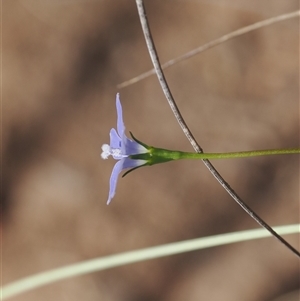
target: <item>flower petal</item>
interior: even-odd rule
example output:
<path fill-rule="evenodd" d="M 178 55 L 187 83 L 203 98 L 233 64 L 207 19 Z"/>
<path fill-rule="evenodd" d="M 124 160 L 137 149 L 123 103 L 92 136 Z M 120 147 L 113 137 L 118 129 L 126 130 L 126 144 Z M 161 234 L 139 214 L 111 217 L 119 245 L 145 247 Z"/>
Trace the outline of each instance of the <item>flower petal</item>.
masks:
<path fill-rule="evenodd" d="M 128 155 L 140 154 L 149 152 L 148 151 L 148 150 L 140 144 L 126 137 L 125 133 L 122 138 L 122 153 Z"/>
<path fill-rule="evenodd" d="M 122 112 L 122 108 L 120 100 L 119 94 L 118 92 L 116 96 L 116 100 L 117 118 L 117 130 L 120 137 L 122 137 L 125 131 L 125 126 L 123 120 Z"/>
<path fill-rule="evenodd" d="M 138 159 L 134 159 L 134 160 L 128 157 L 126 157 L 123 161 L 122 167 L 122 171 L 124 169 L 137 167 L 138 166 L 145 165 L 143 164 L 147 163 L 147 161 Z"/>
<path fill-rule="evenodd" d="M 123 161 L 125 160 L 121 160 L 117 162 L 114 167 L 110 178 L 110 185 L 109 196 L 107 202 L 107 204 L 108 206 L 111 201 L 111 200 L 114 196 L 116 191 L 116 187 L 118 179 L 119 173 L 122 171 L 123 167 Z"/>
<path fill-rule="evenodd" d="M 110 147 L 116 149 L 121 149 L 122 145 L 122 140 L 119 136 L 114 128 L 112 128 L 110 132 Z"/>

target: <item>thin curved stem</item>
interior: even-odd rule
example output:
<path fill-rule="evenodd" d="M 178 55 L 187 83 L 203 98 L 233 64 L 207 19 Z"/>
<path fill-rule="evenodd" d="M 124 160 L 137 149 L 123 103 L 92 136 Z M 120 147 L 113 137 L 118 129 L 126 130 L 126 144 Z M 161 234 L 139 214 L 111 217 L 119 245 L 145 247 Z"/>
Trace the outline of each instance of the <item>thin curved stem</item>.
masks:
<path fill-rule="evenodd" d="M 6 285 L 0 288 L 0 297 L 2 292 L 2 300 L 4 300 L 33 289 L 65 279 L 115 267 L 142 261 L 168 256 L 202 249 L 212 247 L 250 240 L 264 238 L 271 235 L 263 229 L 253 229 L 251 230 L 241 231 L 188 240 L 133 251 L 107 256 L 86 261 L 29 276 Z M 278 232 L 283 235 L 291 234 L 300 232 L 300 224 L 296 224 L 292 225 L 288 225 L 275 227 Z"/>
<path fill-rule="evenodd" d="M 285 14 L 274 17 L 261 21 L 255 23 L 238 29 L 220 37 L 194 49 L 174 59 L 168 61 L 160 66 L 162 69 L 166 69 L 171 66 L 185 60 L 190 58 L 204 51 L 214 47 L 221 44 L 234 38 L 255 30 L 271 25 L 275 23 L 294 18 L 300 16 L 300 10 Z M 128 86 L 138 82 L 150 76 L 155 74 L 155 70 L 154 68 L 141 74 L 131 79 L 117 85 L 118 89 L 124 88 Z"/>
<path fill-rule="evenodd" d="M 178 108 L 169 88 L 160 64 L 156 49 L 152 38 L 148 22 L 144 5 L 142 0 L 136 0 L 136 4 L 142 28 L 145 38 L 147 47 L 157 76 L 162 89 L 175 117 L 184 133 L 196 152 L 199 153 L 203 153 L 202 149 L 193 136 L 182 116 Z M 243 201 L 224 179 L 210 162 L 209 160 L 203 158 L 203 162 L 208 169 L 211 173 L 217 180 L 220 184 L 227 192 L 256 222 L 267 230 L 275 237 L 292 252 L 297 256 L 300 257 L 300 253 L 283 238 L 277 233 L 261 218 Z"/>

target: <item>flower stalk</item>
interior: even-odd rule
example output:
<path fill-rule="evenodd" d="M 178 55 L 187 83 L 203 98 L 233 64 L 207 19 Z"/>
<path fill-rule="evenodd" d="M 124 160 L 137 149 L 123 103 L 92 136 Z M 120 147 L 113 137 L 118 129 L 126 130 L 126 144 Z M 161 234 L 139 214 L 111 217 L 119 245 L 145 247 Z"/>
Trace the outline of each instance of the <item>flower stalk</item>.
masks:
<path fill-rule="evenodd" d="M 131 132 L 130 132 L 132 140 L 127 137 L 125 133 L 125 126 L 123 122 L 122 108 L 118 93 L 116 98 L 117 118 L 117 130 L 112 128 L 110 132 L 110 144 L 104 144 L 102 147 L 102 152 L 101 157 L 106 160 L 111 155 L 117 162 L 113 169 L 110 180 L 110 189 L 107 203 L 108 205 L 115 194 L 118 177 L 123 170 L 130 169 L 124 173 L 123 177 L 132 171 L 140 167 L 163 163 L 175 160 L 188 159 L 219 159 L 240 158 L 260 156 L 291 154 L 300 154 L 300 148 L 279 149 L 261 150 L 235 152 L 221 153 L 196 153 L 177 151 L 149 146 L 135 138 Z"/>
<path fill-rule="evenodd" d="M 135 159 L 143 160 L 147 162 L 145 165 L 152 165 L 166 162 L 174 160 L 187 159 L 217 159 L 240 158 L 261 156 L 275 155 L 294 154 L 300 154 L 300 148 L 274 149 L 265 150 L 243 151 L 237 152 L 215 153 L 195 153 L 179 151 L 171 150 L 149 146 L 143 143 L 134 137 L 130 131 L 130 133 L 134 141 L 143 146 L 148 152 L 140 154 L 134 155 L 130 155 L 129 157 L 134 160 Z"/>
<path fill-rule="evenodd" d="M 165 149 L 151 147 L 149 150 L 150 159 L 152 156 L 153 158 L 149 160 L 151 164 L 147 165 L 154 165 L 152 164 L 167 162 L 172 160 L 189 159 L 222 159 L 237 158 L 241 158 L 261 156 L 292 154 L 300 154 L 300 148 L 280 149 L 261 150 L 247 151 L 236 152 L 218 153 L 194 153 L 178 151 L 174 151 Z M 131 156 L 132 160 L 134 158 L 138 159 L 138 156 Z"/>

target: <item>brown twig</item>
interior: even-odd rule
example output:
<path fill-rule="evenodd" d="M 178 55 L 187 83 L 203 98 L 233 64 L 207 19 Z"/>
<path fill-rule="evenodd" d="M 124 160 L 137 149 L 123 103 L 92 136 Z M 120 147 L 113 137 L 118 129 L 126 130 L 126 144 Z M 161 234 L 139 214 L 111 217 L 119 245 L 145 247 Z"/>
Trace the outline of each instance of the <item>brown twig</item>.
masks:
<path fill-rule="evenodd" d="M 250 32 L 270 25 L 278 22 L 294 18 L 300 16 L 300 10 L 281 15 L 264 20 L 247 26 L 239 29 L 207 43 L 199 47 L 188 52 L 183 55 L 171 60 L 170 60 L 160 66 L 163 70 L 173 65 L 190 58 L 206 50 L 216 46 L 234 38 Z M 141 74 L 129 80 L 123 82 L 117 85 L 118 89 L 124 88 L 128 86 L 138 82 L 150 76 L 155 74 L 155 70 L 154 68 Z"/>
<path fill-rule="evenodd" d="M 142 0 L 136 0 L 136 3 L 141 24 L 142 28 L 145 38 L 148 50 L 157 76 L 162 89 L 172 110 L 174 115 L 178 122 L 181 128 L 196 152 L 200 153 L 204 152 L 193 136 L 179 110 L 169 88 L 160 64 L 156 49 L 151 34 L 148 22 L 144 5 Z M 246 204 L 236 193 L 218 172 L 209 160 L 202 160 L 205 165 L 221 185 L 227 192 L 246 212 L 248 214 L 261 226 L 271 233 L 275 237 L 283 244 L 292 252 L 300 258 L 300 253 L 275 231 Z"/>

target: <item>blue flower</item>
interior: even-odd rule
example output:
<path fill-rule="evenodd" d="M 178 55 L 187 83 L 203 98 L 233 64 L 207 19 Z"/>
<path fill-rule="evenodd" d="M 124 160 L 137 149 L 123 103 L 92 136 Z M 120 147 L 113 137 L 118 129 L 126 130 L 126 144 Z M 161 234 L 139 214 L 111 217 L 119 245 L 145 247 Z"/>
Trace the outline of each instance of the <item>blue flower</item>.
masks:
<path fill-rule="evenodd" d="M 144 154 L 148 153 L 148 149 L 146 147 L 139 143 L 126 137 L 125 132 L 125 127 L 123 121 L 122 111 L 122 107 L 120 102 L 119 93 L 116 96 L 117 122 L 117 131 L 113 128 L 111 129 L 110 134 L 110 145 L 106 144 L 102 145 L 102 150 L 101 157 L 106 160 L 110 155 L 116 160 L 118 160 L 113 169 L 110 179 L 110 186 L 108 199 L 106 204 L 110 203 L 115 194 L 118 177 L 122 170 L 130 168 L 134 169 L 147 164 L 147 160 L 137 159 L 132 159 L 131 156 L 134 155 Z"/>

